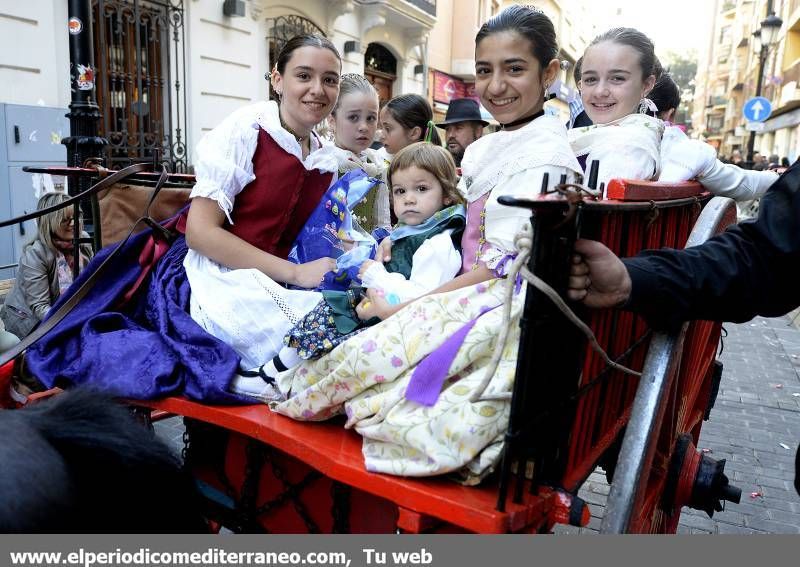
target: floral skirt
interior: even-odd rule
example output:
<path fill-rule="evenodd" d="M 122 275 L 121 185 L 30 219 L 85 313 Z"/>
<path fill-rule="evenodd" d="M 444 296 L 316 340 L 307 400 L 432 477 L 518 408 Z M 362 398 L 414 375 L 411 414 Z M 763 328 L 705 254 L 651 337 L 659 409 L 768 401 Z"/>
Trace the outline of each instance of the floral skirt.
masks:
<path fill-rule="evenodd" d="M 508 399 L 469 400 L 482 380 L 497 345 L 499 332 L 503 325 L 509 325 L 508 339 L 502 347 L 500 362 L 485 392 L 491 394 L 510 393 L 513 385 L 519 338 L 519 318 L 524 302 L 524 292 L 517 294 L 512 303 L 510 320 L 504 320 L 503 308 L 486 311 L 503 303 L 506 283 L 499 279 L 446 293 L 423 297 L 391 317 L 347 340 L 319 359 L 307 361 L 280 376 L 281 390 L 290 394 L 286 401 L 270 405 L 274 411 L 301 420 L 323 420 L 343 412 L 347 415 L 346 427 L 355 428 L 364 438 L 363 451 L 367 470 L 406 476 L 422 476 L 458 472 L 469 481 L 487 474 L 497 462 L 508 422 L 510 404 Z M 475 319 L 475 324 L 467 334 L 449 368 L 437 400 L 431 407 L 405 399 L 405 390 L 417 366 L 457 331 Z"/>
<path fill-rule="evenodd" d="M 306 360 L 318 358 L 330 351 L 349 338 L 365 330 L 365 328 L 360 328 L 348 334 L 342 334 L 336 328 L 333 310 L 327 302 L 323 300 L 315 307 L 292 328 L 284 339 L 285 345 L 297 349 L 298 356 Z"/>

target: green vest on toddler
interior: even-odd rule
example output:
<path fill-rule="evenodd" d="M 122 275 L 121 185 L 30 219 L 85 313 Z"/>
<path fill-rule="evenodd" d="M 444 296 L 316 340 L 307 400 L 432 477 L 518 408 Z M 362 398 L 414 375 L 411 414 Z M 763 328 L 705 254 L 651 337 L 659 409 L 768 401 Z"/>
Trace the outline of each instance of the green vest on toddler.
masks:
<path fill-rule="evenodd" d="M 414 226 L 398 224 L 389 236 L 392 241 L 391 260 L 384 265 L 387 272 L 402 274 L 406 279 L 410 278 L 414 254 L 426 240 L 449 229 L 453 229 L 451 236 L 454 248 L 460 252 L 461 248 L 461 238 L 465 225 L 465 209 L 463 205 L 454 205 L 439 211 L 422 224 Z M 335 324 L 338 332 L 348 334 L 362 326 L 370 326 L 382 321 L 376 317 L 363 322 L 356 314 L 355 307 L 360 301 L 365 288 L 355 287 L 345 291 L 322 291 L 323 297 L 334 313 Z"/>

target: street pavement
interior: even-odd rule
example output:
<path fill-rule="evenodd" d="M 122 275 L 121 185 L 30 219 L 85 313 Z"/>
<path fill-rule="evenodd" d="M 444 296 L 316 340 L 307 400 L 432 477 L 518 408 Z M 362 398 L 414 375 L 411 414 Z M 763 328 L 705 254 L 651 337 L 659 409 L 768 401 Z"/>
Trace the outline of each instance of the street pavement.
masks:
<path fill-rule="evenodd" d="M 678 531 L 691 534 L 800 534 L 800 499 L 793 487 L 795 451 L 800 440 L 800 330 L 793 326 L 791 316 L 772 319 L 758 318 L 746 324 L 726 324 L 727 335 L 721 357 L 725 369 L 716 402 L 709 421 L 704 423 L 698 447 L 710 450 L 710 455 L 717 459 L 727 459 L 726 471 L 732 483 L 742 489 L 741 504 L 726 503 L 726 509 L 709 518 L 705 513 L 684 508 Z M 598 470 L 585 483 L 579 494 L 590 504 L 592 516 L 588 527 L 556 526 L 556 534 L 596 534 L 600 525 L 609 489 L 602 471 Z M 156 423 L 157 433 L 178 449 L 181 445 L 182 425 L 179 417 Z"/>

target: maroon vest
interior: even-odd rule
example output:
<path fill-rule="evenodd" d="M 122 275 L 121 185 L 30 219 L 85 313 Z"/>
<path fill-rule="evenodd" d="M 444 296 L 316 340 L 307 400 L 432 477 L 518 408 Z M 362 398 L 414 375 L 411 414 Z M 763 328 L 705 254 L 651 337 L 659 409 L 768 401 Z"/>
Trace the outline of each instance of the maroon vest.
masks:
<path fill-rule="evenodd" d="M 257 146 L 252 161 L 256 178 L 236 196 L 231 217 L 234 223 L 226 227 L 229 231 L 258 248 L 286 260 L 291 247 L 299 232 L 329 186 L 332 178 L 332 173 L 322 173 L 318 170 L 307 170 L 297 158 L 283 150 L 264 130 L 260 128 Z"/>

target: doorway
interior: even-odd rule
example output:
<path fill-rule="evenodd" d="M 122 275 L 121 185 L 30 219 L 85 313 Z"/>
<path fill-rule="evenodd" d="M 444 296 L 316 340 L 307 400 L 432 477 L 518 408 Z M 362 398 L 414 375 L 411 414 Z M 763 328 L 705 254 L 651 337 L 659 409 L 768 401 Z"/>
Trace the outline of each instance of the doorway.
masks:
<path fill-rule="evenodd" d="M 393 84 L 397 77 L 397 61 L 393 54 L 385 47 L 377 43 L 370 43 L 365 53 L 364 75 L 370 83 L 374 86 L 378 93 L 381 106 L 386 102 L 392 98 L 393 88 Z"/>

